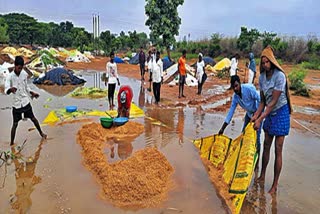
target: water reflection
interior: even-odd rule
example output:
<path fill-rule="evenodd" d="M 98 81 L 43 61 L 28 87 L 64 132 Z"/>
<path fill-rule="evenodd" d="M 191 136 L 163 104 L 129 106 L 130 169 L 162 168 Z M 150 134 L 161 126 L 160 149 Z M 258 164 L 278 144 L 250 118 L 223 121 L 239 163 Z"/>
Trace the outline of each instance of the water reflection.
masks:
<path fill-rule="evenodd" d="M 143 81 L 141 81 L 140 89 L 139 94 L 138 103 L 139 107 L 143 109 L 145 105 L 145 90 Z"/>
<path fill-rule="evenodd" d="M 123 139 L 118 139 L 112 138 L 107 141 L 107 147 L 111 148 L 110 149 L 109 153 L 110 152 L 109 156 L 110 158 L 110 162 L 114 162 L 120 160 L 124 160 L 130 157 L 131 156 L 133 151 L 133 147 L 132 143 L 135 138 Z"/>
<path fill-rule="evenodd" d="M 174 127 L 176 111 L 178 110 L 174 109 L 166 109 L 165 115 L 164 112 L 163 114 L 164 109 L 158 108 L 148 108 L 146 112 L 147 117 L 144 118 L 145 128 L 145 138 L 146 146 L 155 146 L 159 148 L 163 148 L 164 147 L 169 143 L 171 142 L 173 134 L 175 132 Z"/>
<path fill-rule="evenodd" d="M 196 107 L 196 109 L 193 114 L 195 119 L 196 127 L 196 134 L 199 134 L 203 126 L 203 123 L 205 114 L 202 110 L 202 108 L 203 107 L 200 106 Z"/>
<path fill-rule="evenodd" d="M 62 97 L 67 95 L 68 94 L 72 92 L 78 87 L 82 86 L 85 84 L 77 85 L 65 85 L 61 86 L 55 85 L 41 85 L 40 84 L 36 85 L 38 88 L 43 90 L 54 96 L 58 97 Z"/>
<path fill-rule="evenodd" d="M 29 209 L 30 209 L 32 204 L 31 195 L 34 189 L 34 186 L 41 182 L 41 177 L 35 175 L 35 171 L 36 167 L 40 154 L 44 140 L 41 141 L 34 155 L 34 157 L 30 157 L 25 161 L 20 162 L 18 158 L 22 156 L 19 153 L 13 161 L 15 166 L 15 170 L 16 186 L 15 198 L 12 200 L 11 204 L 12 208 L 16 210 L 20 213 L 28 213 Z M 16 154 L 16 150 L 13 146 L 10 151 L 14 154 Z"/>
<path fill-rule="evenodd" d="M 277 194 L 270 195 L 265 191 L 265 187 L 263 183 L 254 182 L 252 186 L 250 187 L 246 197 L 241 211 L 244 213 L 268 213 L 277 214 L 278 212 L 278 203 Z"/>
<path fill-rule="evenodd" d="M 184 138 L 183 140 L 184 133 L 184 129 L 185 117 L 184 112 L 182 108 L 179 108 L 178 113 L 178 119 L 176 129 L 177 132 L 179 137 L 179 144 L 185 143 L 184 142 Z"/>

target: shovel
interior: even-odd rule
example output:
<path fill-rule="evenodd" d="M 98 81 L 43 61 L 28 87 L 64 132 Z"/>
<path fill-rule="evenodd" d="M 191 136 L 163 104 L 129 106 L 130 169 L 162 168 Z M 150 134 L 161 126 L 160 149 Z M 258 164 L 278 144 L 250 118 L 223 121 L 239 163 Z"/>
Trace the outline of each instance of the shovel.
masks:
<path fill-rule="evenodd" d="M 105 112 L 106 114 L 113 119 L 115 118 L 106 111 Z"/>

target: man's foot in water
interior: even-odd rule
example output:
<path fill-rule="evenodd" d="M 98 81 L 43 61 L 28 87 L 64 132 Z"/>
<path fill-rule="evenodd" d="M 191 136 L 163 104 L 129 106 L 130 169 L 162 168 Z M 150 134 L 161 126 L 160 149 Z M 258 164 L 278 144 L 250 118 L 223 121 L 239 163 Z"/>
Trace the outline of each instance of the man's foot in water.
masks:
<path fill-rule="evenodd" d="M 43 139 L 47 139 L 47 135 L 45 133 L 41 133 L 42 140 Z"/>

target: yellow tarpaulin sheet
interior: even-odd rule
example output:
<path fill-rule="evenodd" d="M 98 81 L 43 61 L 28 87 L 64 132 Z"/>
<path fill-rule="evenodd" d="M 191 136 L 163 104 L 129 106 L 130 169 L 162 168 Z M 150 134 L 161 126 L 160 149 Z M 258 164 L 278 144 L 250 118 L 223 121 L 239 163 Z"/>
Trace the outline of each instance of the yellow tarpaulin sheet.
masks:
<path fill-rule="evenodd" d="M 221 60 L 213 67 L 215 69 L 213 70 L 220 71 L 224 69 L 229 68 L 231 65 L 231 61 L 227 58 L 225 58 Z"/>
<path fill-rule="evenodd" d="M 51 111 L 44 120 L 43 123 L 46 124 L 53 124 L 59 121 L 60 120 L 57 116 L 54 111 Z"/>
<path fill-rule="evenodd" d="M 4 48 L 1 52 L 3 54 L 10 54 L 14 56 L 16 56 L 17 52 L 17 50 L 13 47 L 8 47 Z"/>
<path fill-rule="evenodd" d="M 82 111 L 78 111 L 70 113 L 68 111 L 67 113 L 65 109 L 60 109 L 58 110 L 54 110 L 50 111 L 46 118 L 44 119 L 43 123 L 46 124 L 53 124 L 60 121 L 74 119 L 79 117 L 90 116 L 109 117 L 110 114 L 113 118 L 117 116 L 117 110 L 99 111 L 100 110 Z M 144 117 L 144 113 L 142 109 L 141 109 L 133 103 L 131 103 L 130 114 L 130 118 Z"/>
<path fill-rule="evenodd" d="M 223 164 L 223 171 L 222 175 L 224 182 L 230 186 L 229 192 L 232 196 L 232 204 L 235 208 L 231 208 L 234 213 L 240 213 L 241 207 L 251 181 L 257 158 L 256 147 L 256 132 L 253 128 L 253 124 L 251 122 L 246 128 L 243 134 L 233 140 L 223 135 L 214 135 L 199 139 L 193 141 L 195 146 L 200 149 L 200 156 L 209 160 L 216 168 L 222 164 Z"/>
<path fill-rule="evenodd" d="M 31 58 L 34 54 L 33 52 L 28 49 L 27 49 L 23 47 L 21 49 L 20 47 L 17 51 L 17 55 L 21 55 L 25 57 Z"/>

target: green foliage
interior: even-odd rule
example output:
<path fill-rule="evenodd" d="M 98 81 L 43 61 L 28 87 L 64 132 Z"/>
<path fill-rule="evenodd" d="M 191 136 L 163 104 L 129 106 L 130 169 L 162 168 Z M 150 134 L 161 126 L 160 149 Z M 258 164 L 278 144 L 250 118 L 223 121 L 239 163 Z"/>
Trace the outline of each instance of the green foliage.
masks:
<path fill-rule="evenodd" d="M 309 58 L 309 61 L 304 61 L 301 63 L 301 67 L 305 69 L 309 69 L 320 70 L 320 58 L 314 54 Z"/>
<path fill-rule="evenodd" d="M 182 56 L 182 52 L 171 52 L 171 59 L 174 61 L 178 61 L 178 59 Z M 186 59 L 188 60 L 198 58 L 198 53 L 189 53 L 187 50 Z"/>
<path fill-rule="evenodd" d="M 125 56 L 131 58 L 132 58 L 132 51 L 127 51 L 129 52 L 126 52 Z"/>
<path fill-rule="evenodd" d="M 28 44 L 33 44 L 33 42 L 38 34 L 37 22 L 34 18 L 22 13 L 23 14 L 15 13 L 11 13 L 2 16 L 5 20 L 8 26 L 8 33 L 10 40 L 10 42 L 12 42 L 16 44 L 23 44 L 21 43 Z"/>
<path fill-rule="evenodd" d="M 75 27 L 77 28 L 72 28 L 71 33 L 73 38 L 74 38 L 72 42 L 72 47 L 76 47 L 78 49 L 82 52 L 85 51 L 85 48 L 89 43 L 91 35 L 84 30 L 84 28 L 79 28 Z"/>
<path fill-rule="evenodd" d="M 284 40 L 287 44 L 288 45 L 285 51 L 284 55 L 286 60 L 290 62 L 299 63 L 303 60 L 303 57 L 307 54 L 308 50 L 307 42 L 302 38 L 291 36 L 293 37 L 284 38 Z"/>
<path fill-rule="evenodd" d="M 219 43 L 221 50 L 221 54 L 224 56 L 229 56 L 233 54 L 231 53 L 235 53 L 239 51 L 237 47 L 237 37 L 229 37 L 224 38 L 221 38 L 220 42 Z"/>
<path fill-rule="evenodd" d="M 268 32 L 265 31 L 263 34 L 261 34 L 263 45 L 264 48 L 268 46 L 269 45 L 271 45 L 273 47 L 281 40 L 275 37 L 278 35 L 276 33 Z"/>
<path fill-rule="evenodd" d="M 318 54 L 316 55 L 320 56 L 320 43 L 317 36 L 313 36 L 311 35 L 308 40 L 307 45 L 308 49 L 308 53 L 313 54 Z"/>
<path fill-rule="evenodd" d="M 237 45 L 240 50 L 245 52 L 248 53 L 251 51 L 252 47 L 252 46 L 256 40 L 260 37 L 260 34 L 258 30 L 256 29 L 252 29 L 248 31 L 249 30 L 245 27 L 241 27 L 241 32 L 239 37 L 237 41 Z"/>
<path fill-rule="evenodd" d="M 149 27 L 150 31 L 150 37 L 152 40 L 152 42 L 157 42 L 157 39 L 161 38 L 162 45 L 168 48 L 174 44 L 175 40 L 174 36 L 179 34 L 179 27 L 181 23 L 181 19 L 178 14 L 178 6 L 183 4 L 185 0 L 172 0 L 168 1 L 162 0 L 146 0 L 145 13 L 148 17 L 145 24 Z"/>
<path fill-rule="evenodd" d="M 303 69 L 294 68 L 290 73 L 288 76 L 288 77 L 290 81 L 290 89 L 295 91 L 295 93 L 293 94 L 297 95 L 309 97 L 309 92 L 304 82 L 303 81 L 307 74 L 307 71 Z"/>
<path fill-rule="evenodd" d="M 5 18 L 1 18 L 0 16 L 0 43 L 7 43 L 9 40 L 8 30 L 8 26 L 4 19 Z"/>
<path fill-rule="evenodd" d="M 216 33 L 211 36 L 211 37 L 209 49 L 209 53 L 208 55 L 212 57 L 220 55 L 221 51 L 220 42 L 222 38 L 220 34 Z"/>
<path fill-rule="evenodd" d="M 221 60 L 225 57 L 221 56 L 217 56 L 219 57 L 215 57 L 214 60 L 216 62 L 222 61 Z"/>
<path fill-rule="evenodd" d="M 217 76 L 217 77 L 221 79 L 225 78 L 229 76 L 229 68 L 225 68 L 222 70 L 218 71 Z"/>

